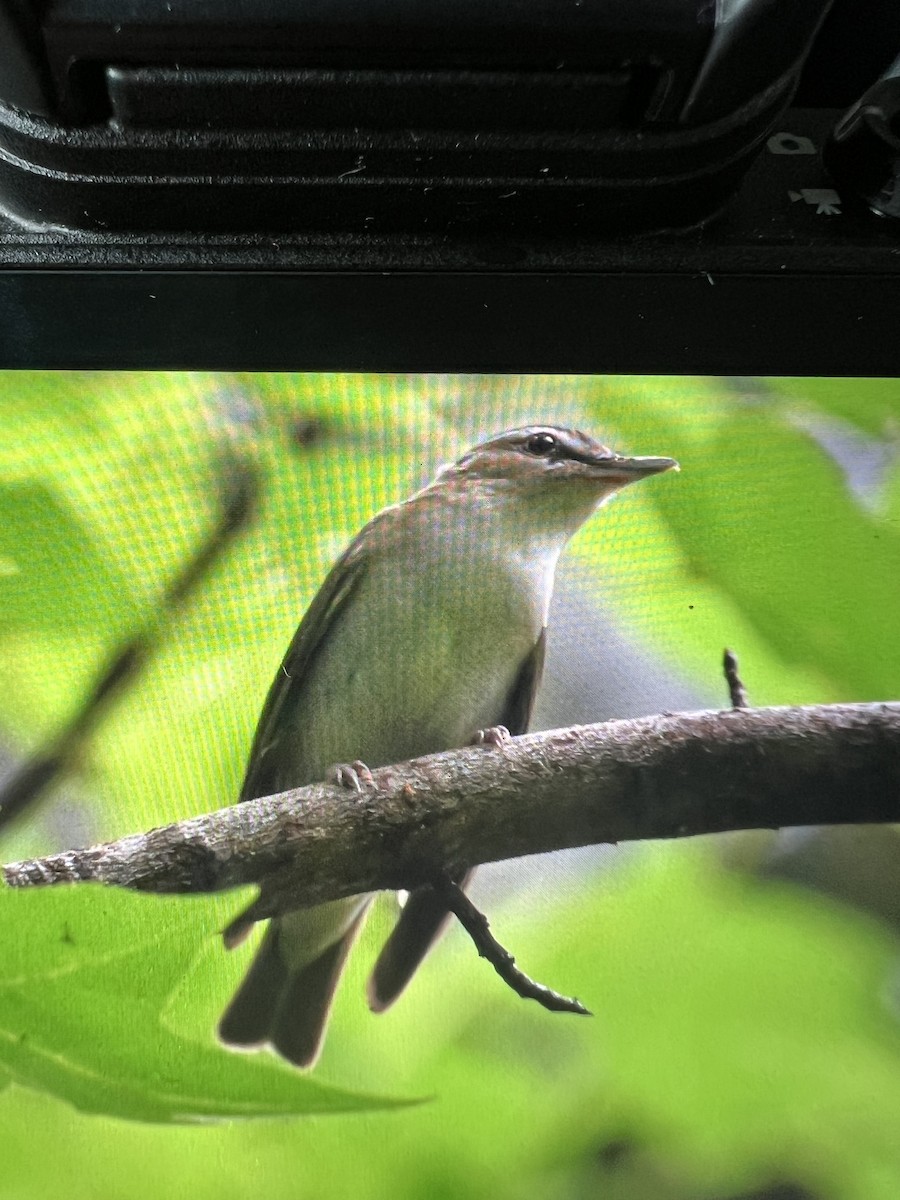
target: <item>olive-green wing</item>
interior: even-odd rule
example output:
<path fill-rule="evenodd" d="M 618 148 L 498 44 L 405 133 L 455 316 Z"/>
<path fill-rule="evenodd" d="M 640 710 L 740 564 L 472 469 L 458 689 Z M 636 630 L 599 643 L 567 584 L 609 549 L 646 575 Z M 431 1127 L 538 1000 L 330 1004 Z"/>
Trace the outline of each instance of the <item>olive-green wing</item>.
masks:
<path fill-rule="evenodd" d="M 379 955 L 368 984 L 369 1006 L 375 1011 L 383 1011 L 392 1004 L 406 987 L 419 965 L 442 930 L 448 918 L 446 908 L 431 888 L 423 887 L 412 891 L 392 932 Z M 514 736 L 526 732 L 543 669 L 546 643 L 545 627 L 532 650 L 523 662 L 502 711 L 494 724 L 505 725 Z M 474 870 L 456 874 L 455 880 L 463 887 L 471 880 Z"/>
<path fill-rule="evenodd" d="M 360 551 L 361 537 L 357 537 L 327 576 L 302 620 L 269 690 L 254 737 L 239 801 L 254 799 L 280 790 L 276 781 L 280 757 L 280 742 L 285 732 L 284 714 L 301 706 L 310 666 L 336 628 L 341 615 L 365 574 L 367 561 Z M 315 781 L 299 777 L 291 781 L 292 787 Z"/>
<path fill-rule="evenodd" d="M 365 897 L 292 913 L 272 920 L 253 962 L 221 1020 L 218 1033 L 225 1043 L 240 1046 L 257 1045 L 267 1040 L 299 1067 L 311 1066 L 318 1054 L 337 982 L 347 954 L 369 904 Z M 357 538 L 330 572 L 302 620 L 269 691 L 255 734 L 240 801 L 270 794 L 284 786 L 284 777 L 279 770 L 283 750 L 280 740 L 285 734 L 285 716 L 303 705 L 303 691 L 313 662 L 334 632 L 347 605 L 364 576 L 366 560 L 360 551 L 361 540 Z M 224 930 L 225 945 L 230 948 L 242 941 L 256 920 L 259 901 L 255 901 Z M 334 922 L 334 941 L 321 950 L 323 921 Z M 311 781 L 303 776 L 302 763 L 290 782 L 297 787 Z M 304 944 L 314 947 L 310 957 L 303 958 Z"/>
<path fill-rule="evenodd" d="M 329 573 L 304 616 L 270 687 L 257 727 L 250 753 L 245 777 L 238 802 L 274 794 L 286 786 L 282 768 L 282 740 L 287 734 L 284 714 L 303 704 L 303 693 L 312 663 L 336 629 L 343 611 L 365 574 L 366 560 L 360 551 L 361 537 L 357 537 Z M 246 937 L 263 908 L 262 896 L 231 922 L 223 932 L 226 947 L 233 948 Z M 300 786 L 313 781 L 295 761 L 290 786 Z"/>

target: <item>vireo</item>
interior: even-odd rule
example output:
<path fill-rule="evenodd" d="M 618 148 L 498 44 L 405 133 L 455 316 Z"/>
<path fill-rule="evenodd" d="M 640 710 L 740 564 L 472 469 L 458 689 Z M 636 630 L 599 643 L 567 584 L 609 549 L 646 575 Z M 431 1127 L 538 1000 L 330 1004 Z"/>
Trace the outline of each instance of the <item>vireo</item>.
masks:
<path fill-rule="evenodd" d="M 582 432 L 550 426 L 531 426 L 505 432 L 475 447 L 408 500 L 379 512 L 358 534 L 329 573 L 302 620 L 271 687 L 256 731 L 240 801 L 268 795 L 326 778 L 340 764 L 377 767 L 472 743 L 483 730 L 504 726 L 514 735 L 526 731 L 542 669 L 548 612 L 558 557 L 569 539 L 599 506 L 628 484 L 678 466 L 670 457 L 621 457 Z M 308 1067 L 317 1059 L 340 972 L 372 898 L 363 895 L 287 912 L 271 920 L 252 965 L 219 1023 L 224 1042 L 242 1047 L 268 1043 L 297 1066 Z M 383 1011 L 399 996 L 440 931 L 448 914 L 429 887 L 411 893 L 373 969 L 368 988 L 371 1009 Z M 234 946 L 253 923 L 250 912 L 226 931 L 226 943 Z M 358 788 L 358 771 L 339 766 L 336 777 Z"/>

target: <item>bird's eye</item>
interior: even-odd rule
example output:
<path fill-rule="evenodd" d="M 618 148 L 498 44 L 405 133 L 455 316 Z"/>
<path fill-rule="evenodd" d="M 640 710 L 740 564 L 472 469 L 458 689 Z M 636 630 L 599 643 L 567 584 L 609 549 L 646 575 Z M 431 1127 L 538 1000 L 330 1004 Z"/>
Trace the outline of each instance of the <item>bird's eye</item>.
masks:
<path fill-rule="evenodd" d="M 551 453 L 556 447 L 558 441 L 549 433 L 544 432 L 533 435 L 526 443 L 525 448 L 528 453 L 538 456 L 545 456 Z"/>

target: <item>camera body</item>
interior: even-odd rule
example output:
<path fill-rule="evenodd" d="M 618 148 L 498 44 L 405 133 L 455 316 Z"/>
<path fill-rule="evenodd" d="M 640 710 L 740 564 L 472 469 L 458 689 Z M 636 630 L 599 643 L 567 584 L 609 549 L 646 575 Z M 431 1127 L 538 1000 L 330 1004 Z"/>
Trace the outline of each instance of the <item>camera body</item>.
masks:
<path fill-rule="evenodd" d="M 182 4 L 137 0 L 129 6 L 57 0 L 41 8 L 7 0 L 0 17 L 9 50 L 0 80 L 0 314 L 0 359 L 5 365 L 380 370 L 489 370 L 896 374 L 897 225 L 872 214 L 879 188 L 851 156 L 837 154 L 839 180 L 827 174 L 821 157 L 844 113 L 801 85 L 801 107 L 789 106 L 831 6 L 827 0 L 645 0 L 560 5 L 549 0 L 443 5 L 402 0 L 324 0 L 300 7 L 278 0 L 251 14 L 239 0 Z M 856 129 L 850 141 L 868 165 L 878 156 Z M 886 38 L 859 77 L 877 81 Z M 871 136 L 870 105 L 857 123 Z"/>

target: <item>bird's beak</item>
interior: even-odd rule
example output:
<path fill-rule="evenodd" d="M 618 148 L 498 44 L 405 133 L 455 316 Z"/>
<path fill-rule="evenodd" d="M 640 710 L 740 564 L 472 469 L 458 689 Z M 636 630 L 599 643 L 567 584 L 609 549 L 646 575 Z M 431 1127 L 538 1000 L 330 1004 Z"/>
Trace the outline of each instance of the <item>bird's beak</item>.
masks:
<path fill-rule="evenodd" d="M 596 459 L 591 462 L 592 474 L 611 481 L 621 486 L 648 477 L 671 470 L 680 470 L 678 462 L 672 458 L 643 456 L 631 457 L 611 455 L 610 456 Z"/>

